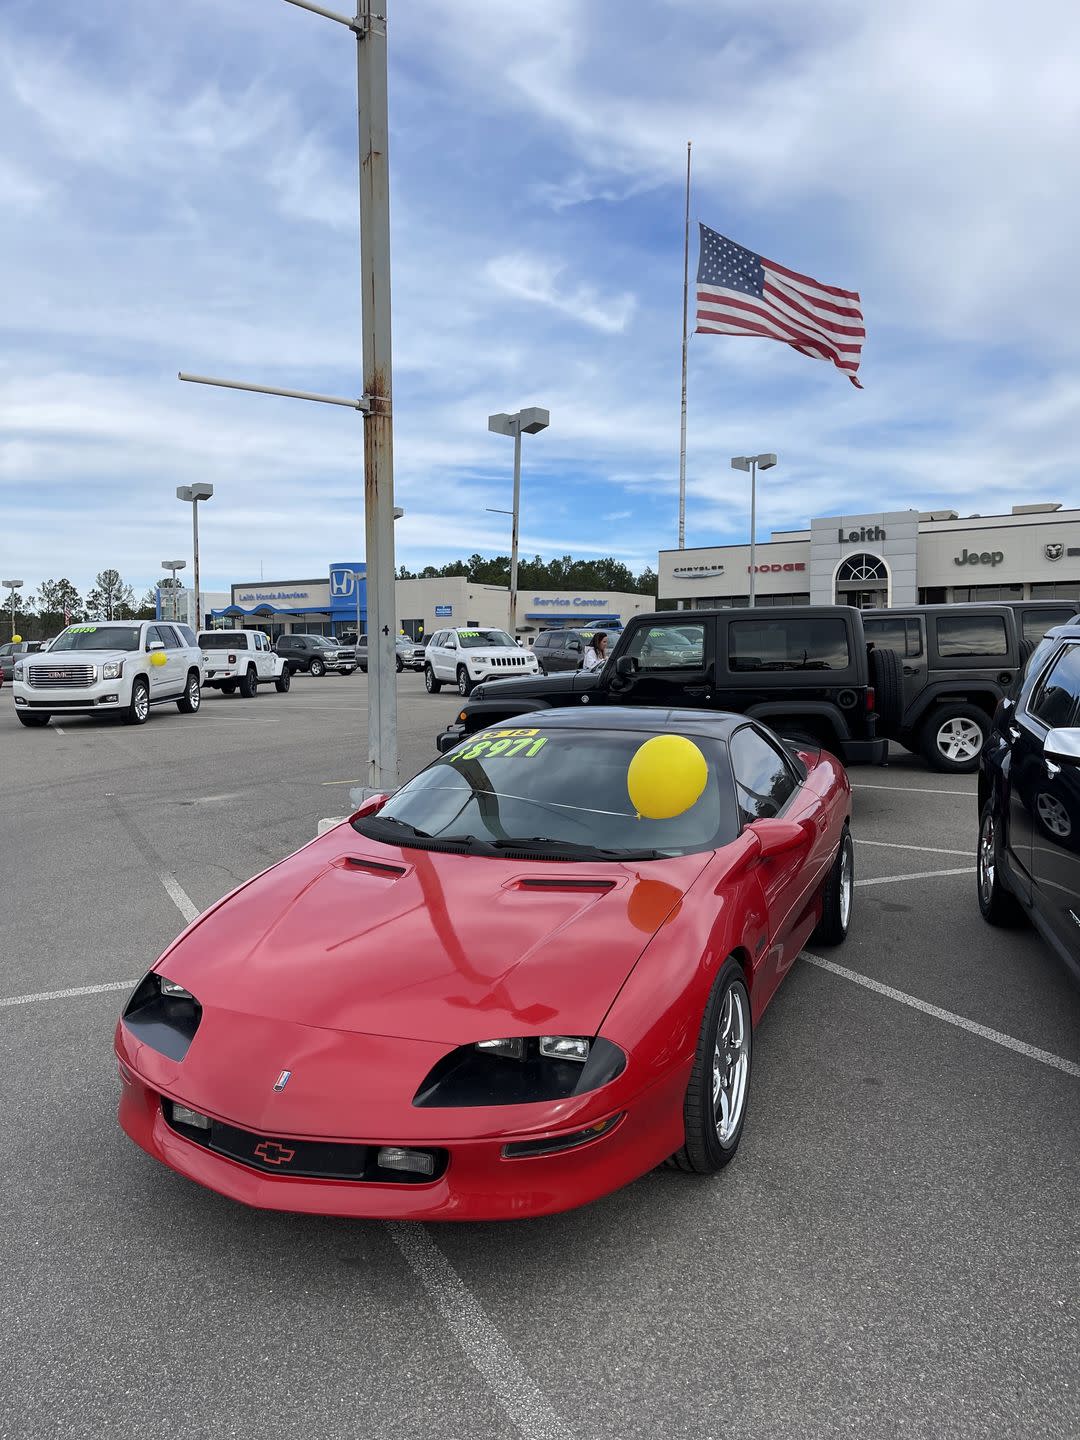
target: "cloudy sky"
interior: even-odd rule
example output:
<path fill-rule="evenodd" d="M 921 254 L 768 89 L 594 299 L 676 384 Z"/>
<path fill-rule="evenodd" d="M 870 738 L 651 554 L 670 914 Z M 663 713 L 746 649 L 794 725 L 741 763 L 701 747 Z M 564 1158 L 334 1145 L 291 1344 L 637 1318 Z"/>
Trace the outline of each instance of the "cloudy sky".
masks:
<path fill-rule="evenodd" d="M 396 464 L 398 560 L 414 566 L 507 547 L 507 523 L 484 507 L 509 505 L 511 442 L 486 433 L 487 413 L 536 403 L 551 409 L 551 429 L 527 441 L 521 540 L 526 552 L 618 555 L 639 568 L 676 540 L 683 187 L 686 139 L 694 139 L 693 217 L 788 266 L 861 293 L 868 331 L 859 393 L 831 367 L 764 340 L 694 336 L 690 348 L 688 544 L 745 539 L 746 479 L 727 468 L 732 453 L 776 449 L 781 461 L 759 494 L 761 534 L 831 512 L 944 504 L 984 512 L 1034 498 L 1077 502 L 1080 372 L 1077 155 L 1080 9 L 1073 0 L 907 0 L 891 7 L 858 0 L 389 0 Z M 176 484 L 209 479 L 217 488 L 202 521 L 204 585 L 325 574 L 328 561 L 362 556 L 361 418 L 349 411 L 178 384 L 178 368 L 347 395 L 360 392 L 354 42 L 345 30 L 277 0 L 7 0 L 0 11 L 0 565 L 28 581 L 66 574 L 82 587 L 106 564 L 142 589 L 163 559 L 188 553 L 190 512 L 173 497 Z"/>

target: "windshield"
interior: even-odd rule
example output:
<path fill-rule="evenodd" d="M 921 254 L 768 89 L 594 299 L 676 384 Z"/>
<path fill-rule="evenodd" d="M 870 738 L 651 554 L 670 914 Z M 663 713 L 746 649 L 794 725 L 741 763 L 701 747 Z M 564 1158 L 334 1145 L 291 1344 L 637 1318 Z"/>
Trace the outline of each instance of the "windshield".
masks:
<path fill-rule="evenodd" d="M 247 642 L 245 634 L 240 632 L 214 631 L 210 632 L 201 632 L 198 638 L 199 647 L 205 650 L 213 649 L 220 650 L 232 648 L 246 648 Z"/>
<path fill-rule="evenodd" d="M 485 629 L 481 630 L 461 630 L 457 631 L 459 643 L 462 648 L 475 648 L 494 647 L 517 648 L 508 633 L 499 629 Z"/>
<path fill-rule="evenodd" d="M 50 652 L 77 650 L 81 651 L 96 650 L 135 651 L 140 648 L 140 626 L 101 625 L 80 625 L 70 627 L 51 643 Z"/>
<path fill-rule="evenodd" d="M 709 776 L 704 793 L 685 814 L 666 820 L 639 819 L 627 791 L 627 767 L 648 734 L 562 729 L 508 728 L 477 733 L 427 768 L 395 794 L 376 816 L 354 820 L 357 831 L 396 845 L 440 848 L 452 840 L 481 855 L 521 850 L 562 859 L 625 858 L 647 859 L 713 849 L 736 838 L 738 831 L 725 751 L 717 741 L 695 739 L 708 761 Z"/>

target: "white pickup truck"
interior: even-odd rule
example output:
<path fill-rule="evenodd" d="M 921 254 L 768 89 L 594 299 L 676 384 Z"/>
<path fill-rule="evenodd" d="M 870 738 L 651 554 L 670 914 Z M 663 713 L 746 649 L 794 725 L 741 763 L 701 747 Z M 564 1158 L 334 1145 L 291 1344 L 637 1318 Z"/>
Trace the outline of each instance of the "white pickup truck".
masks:
<path fill-rule="evenodd" d="M 290 690 L 291 676 L 287 662 L 273 650 L 267 636 L 259 630 L 211 630 L 200 632 L 198 642 L 202 655 L 203 671 L 202 684 L 204 688 L 217 689 L 228 695 L 238 692 L 247 699 L 256 696 L 259 683 L 273 681 L 279 693 Z"/>

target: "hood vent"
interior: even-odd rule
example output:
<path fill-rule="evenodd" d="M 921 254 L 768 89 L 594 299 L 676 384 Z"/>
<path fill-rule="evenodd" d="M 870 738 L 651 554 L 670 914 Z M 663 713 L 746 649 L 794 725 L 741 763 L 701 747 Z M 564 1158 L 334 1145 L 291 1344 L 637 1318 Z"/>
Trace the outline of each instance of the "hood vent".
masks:
<path fill-rule="evenodd" d="M 615 881 L 598 878 L 577 879 L 558 877 L 524 877 L 517 882 L 515 888 L 520 890 L 603 893 L 615 888 Z"/>
<path fill-rule="evenodd" d="M 397 878 L 404 876 L 407 872 L 405 867 L 381 862 L 364 857 L 348 856 L 343 863 L 345 869 L 358 870 L 384 877 Z"/>

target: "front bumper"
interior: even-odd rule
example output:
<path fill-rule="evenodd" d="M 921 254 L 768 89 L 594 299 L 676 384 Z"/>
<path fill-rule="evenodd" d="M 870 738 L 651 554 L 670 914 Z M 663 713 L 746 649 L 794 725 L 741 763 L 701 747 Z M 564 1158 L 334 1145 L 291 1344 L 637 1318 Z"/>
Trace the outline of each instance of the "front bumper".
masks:
<path fill-rule="evenodd" d="M 154 1158 L 209 1189 L 253 1207 L 269 1210 L 360 1218 L 481 1221 L 533 1217 L 576 1208 L 620 1188 L 661 1163 L 683 1143 L 682 1109 L 690 1062 L 637 1093 L 621 1079 L 580 1100 L 569 1123 L 565 1119 L 566 1101 L 549 1107 L 549 1124 L 514 1127 L 522 1106 L 449 1111 L 413 1111 L 432 1127 L 430 1136 L 358 1135 L 357 1144 L 442 1149 L 450 1158 L 439 1180 L 399 1183 L 302 1178 L 269 1173 L 223 1155 L 179 1134 L 166 1120 L 161 1103 L 167 1092 L 154 1088 L 133 1068 L 133 1051 L 121 1026 L 116 1037 L 121 1070 L 119 1123 L 132 1140 Z M 530 1158 L 503 1158 L 503 1145 L 578 1131 L 616 1115 L 623 1116 L 607 1133 L 573 1149 Z M 320 1136 L 259 1133 L 279 1154 L 292 1140 L 320 1140 Z M 444 1134 L 448 1126 L 458 1128 L 461 1134 Z"/>
<path fill-rule="evenodd" d="M 15 681 L 12 685 L 13 701 L 19 710 L 55 713 L 92 713 L 106 710 L 121 711 L 130 703 L 130 680 L 121 679 L 115 680 L 100 680 L 87 687 L 70 688 L 30 686 L 24 681 Z"/>

